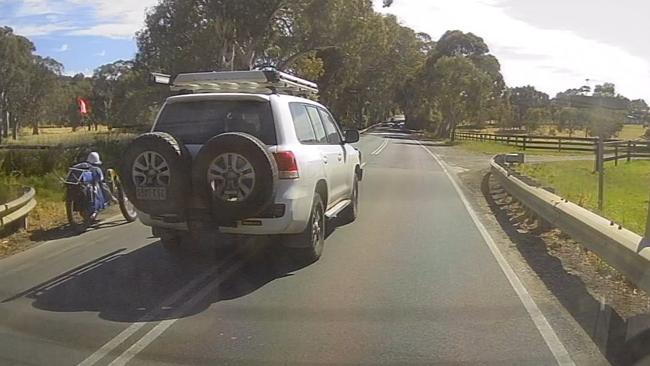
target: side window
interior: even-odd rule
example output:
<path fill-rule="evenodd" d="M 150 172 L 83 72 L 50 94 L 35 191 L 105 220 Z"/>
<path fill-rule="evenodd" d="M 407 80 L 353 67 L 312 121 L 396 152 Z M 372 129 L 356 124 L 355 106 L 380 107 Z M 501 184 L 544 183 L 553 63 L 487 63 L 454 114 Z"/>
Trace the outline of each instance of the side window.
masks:
<path fill-rule="evenodd" d="M 320 113 L 327 136 L 327 140 L 329 144 L 337 145 L 342 143 L 342 138 L 337 125 L 333 118 L 326 110 L 320 109 Z"/>
<path fill-rule="evenodd" d="M 304 105 L 297 103 L 290 103 L 290 108 L 292 116 L 297 137 L 301 143 L 312 144 L 317 142 L 314 130 L 311 123 L 308 113 Z"/>
<path fill-rule="evenodd" d="M 327 144 L 328 142 L 325 129 L 324 129 L 322 121 L 318 111 L 315 107 L 311 106 L 306 106 L 307 111 L 311 120 L 312 126 L 315 132 L 316 139 L 318 143 Z"/>

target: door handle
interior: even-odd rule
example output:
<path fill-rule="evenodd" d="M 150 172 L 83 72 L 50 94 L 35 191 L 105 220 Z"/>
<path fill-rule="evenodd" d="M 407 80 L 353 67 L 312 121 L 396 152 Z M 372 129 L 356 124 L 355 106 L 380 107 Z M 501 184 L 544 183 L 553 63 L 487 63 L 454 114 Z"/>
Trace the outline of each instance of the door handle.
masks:
<path fill-rule="evenodd" d="M 339 162 L 343 160 L 343 155 L 342 154 L 338 154 L 338 160 Z"/>

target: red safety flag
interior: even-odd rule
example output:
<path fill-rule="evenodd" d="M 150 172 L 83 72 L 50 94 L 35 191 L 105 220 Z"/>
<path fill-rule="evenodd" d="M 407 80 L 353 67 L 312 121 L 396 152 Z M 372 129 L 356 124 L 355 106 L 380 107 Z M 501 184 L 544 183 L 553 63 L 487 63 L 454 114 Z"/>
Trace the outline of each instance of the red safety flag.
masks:
<path fill-rule="evenodd" d="M 88 102 L 82 98 L 78 97 L 77 100 L 78 105 L 79 107 L 79 111 L 82 116 L 85 116 L 89 114 Z"/>

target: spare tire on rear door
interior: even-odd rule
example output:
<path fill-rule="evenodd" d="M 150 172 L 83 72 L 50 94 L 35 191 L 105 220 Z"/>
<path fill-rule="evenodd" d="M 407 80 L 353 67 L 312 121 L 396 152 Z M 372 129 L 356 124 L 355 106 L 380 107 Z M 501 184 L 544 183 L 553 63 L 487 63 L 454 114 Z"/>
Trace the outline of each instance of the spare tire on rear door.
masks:
<path fill-rule="evenodd" d="M 153 215 L 160 215 L 171 214 L 182 215 L 191 196 L 191 157 L 185 146 L 168 133 L 158 132 L 153 132 L 141 135 L 131 142 L 124 153 L 122 165 L 120 171 L 122 184 L 129 200 L 141 211 Z"/>
<path fill-rule="evenodd" d="M 275 195 L 278 177 L 278 170 L 277 163 L 265 144 L 257 138 L 249 134 L 233 132 L 221 134 L 208 141 L 202 148 L 195 159 L 192 171 L 192 181 L 195 192 L 200 198 L 211 202 L 212 216 L 217 223 L 223 224 L 242 219 L 255 217 L 272 203 Z"/>

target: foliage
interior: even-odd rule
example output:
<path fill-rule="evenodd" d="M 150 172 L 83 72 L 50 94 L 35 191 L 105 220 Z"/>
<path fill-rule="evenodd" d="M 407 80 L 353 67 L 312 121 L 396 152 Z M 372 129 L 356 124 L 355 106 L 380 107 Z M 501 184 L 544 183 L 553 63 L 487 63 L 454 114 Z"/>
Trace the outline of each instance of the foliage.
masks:
<path fill-rule="evenodd" d="M 513 127 L 519 127 L 526 126 L 527 122 L 534 122 L 527 119 L 529 109 L 534 108 L 538 109 L 547 107 L 549 104 L 549 96 L 546 94 L 537 90 L 532 86 L 511 88 L 509 91 L 509 100 L 513 109 Z"/>

